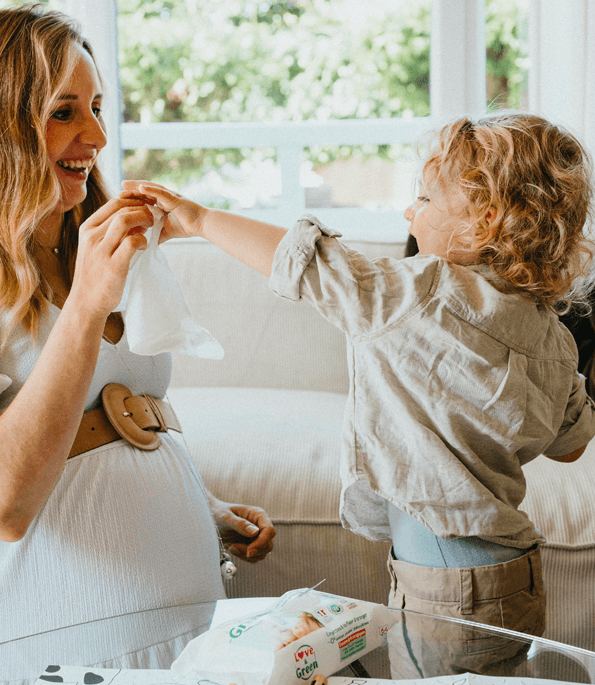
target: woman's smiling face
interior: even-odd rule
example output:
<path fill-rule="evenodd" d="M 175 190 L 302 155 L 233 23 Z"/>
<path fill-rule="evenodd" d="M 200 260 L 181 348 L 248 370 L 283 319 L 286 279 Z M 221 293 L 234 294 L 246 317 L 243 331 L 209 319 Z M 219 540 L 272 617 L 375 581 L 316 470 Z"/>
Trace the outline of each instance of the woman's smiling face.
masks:
<path fill-rule="evenodd" d="M 77 56 L 75 67 L 63 90 L 58 96 L 47 126 L 46 142 L 49 157 L 61 186 L 61 199 L 58 211 L 63 212 L 68 211 L 85 199 L 87 191 L 86 185 L 89 174 L 96 160 L 97 154 L 105 145 L 107 141 L 101 114 L 101 85 L 93 59 L 85 49 L 75 43 L 74 47 Z"/>

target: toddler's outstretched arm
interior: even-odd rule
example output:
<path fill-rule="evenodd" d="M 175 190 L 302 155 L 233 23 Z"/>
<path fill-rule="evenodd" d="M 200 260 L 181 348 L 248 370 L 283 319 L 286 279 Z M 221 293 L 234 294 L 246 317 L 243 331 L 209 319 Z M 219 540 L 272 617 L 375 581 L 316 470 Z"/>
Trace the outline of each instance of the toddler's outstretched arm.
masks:
<path fill-rule="evenodd" d="M 159 207 L 168 214 L 160 242 L 171 238 L 190 237 L 201 237 L 208 240 L 232 256 L 264 275 L 270 276 L 274 254 L 279 243 L 287 231 L 282 228 L 219 210 L 208 209 L 158 184 L 141 181 L 124 181 L 122 196 L 141 198 Z"/>

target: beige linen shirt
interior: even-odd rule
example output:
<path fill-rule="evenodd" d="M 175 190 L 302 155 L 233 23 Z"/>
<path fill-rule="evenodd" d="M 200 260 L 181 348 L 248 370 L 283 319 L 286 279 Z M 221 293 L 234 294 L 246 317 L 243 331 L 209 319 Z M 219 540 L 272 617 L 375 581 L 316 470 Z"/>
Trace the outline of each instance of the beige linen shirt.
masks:
<path fill-rule="evenodd" d="M 464 267 L 435 256 L 417 256 L 401 260 L 386 258 L 372 261 L 335 239 L 341 234 L 329 229 L 309 214 L 298 221 L 277 246 L 269 287 L 281 297 L 309 301 L 323 316 L 346 333 L 350 384 L 343 426 L 341 514 L 344 526 L 373 540 L 391 540 L 386 501 L 406 511 L 442 538 L 476 536 L 511 547 L 528 548 L 542 539 L 524 512 L 518 510 L 526 491 L 522 466 L 541 454 L 564 455 L 588 443 L 595 433 L 595 408 L 585 389 L 584 377 L 577 372 L 578 353 L 573 338 L 554 314 L 511 294 L 500 293 L 490 281 L 490 270 L 484 266 Z"/>

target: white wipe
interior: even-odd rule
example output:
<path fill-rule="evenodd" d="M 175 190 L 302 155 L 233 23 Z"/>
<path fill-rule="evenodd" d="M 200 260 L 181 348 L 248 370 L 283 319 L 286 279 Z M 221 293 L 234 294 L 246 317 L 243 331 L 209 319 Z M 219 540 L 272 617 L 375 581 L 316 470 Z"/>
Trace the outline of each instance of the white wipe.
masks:
<path fill-rule="evenodd" d="M 12 383 L 12 379 L 6 375 L 0 373 L 0 393 L 4 392 Z"/>
<path fill-rule="evenodd" d="M 222 359 L 225 351 L 217 340 L 194 320 L 189 306 L 176 278 L 159 246 L 159 236 L 163 227 L 165 214 L 158 208 L 148 205 L 154 217 L 154 224 L 147 232 L 148 247 L 133 257 L 122 300 L 116 311 L 123 311 L 127 338 L 132 353 L 149 356 L 164 352 L 182 352 L 193 356 L 211 359 Z"/>

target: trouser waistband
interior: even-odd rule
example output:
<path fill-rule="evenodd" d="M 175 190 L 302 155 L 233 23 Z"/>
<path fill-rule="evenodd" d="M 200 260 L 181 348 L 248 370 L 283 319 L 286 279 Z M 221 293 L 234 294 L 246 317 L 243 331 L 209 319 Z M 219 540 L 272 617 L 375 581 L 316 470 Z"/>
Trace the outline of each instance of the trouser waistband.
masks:
<path fill-rule="evenodd" d="M 390 558 L 388 566 L 391 577 L 393 594 L 397 589 L 406 595 L 432 602 L 459 603 L 461 614 L 472 614 L 474 603 L 510 595 L 527 588 L 531 594 L 543 592 L 543 584 L 540 550 L 536 546 L 519 558 L 499 564 L 467 568 L 439 568 L 420 566 Z"/>

